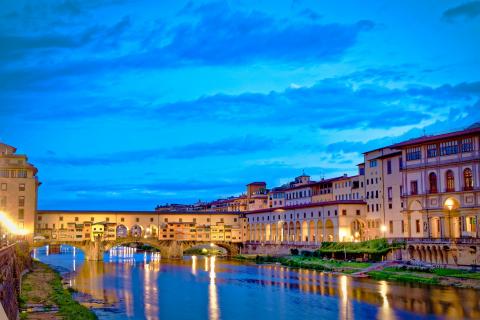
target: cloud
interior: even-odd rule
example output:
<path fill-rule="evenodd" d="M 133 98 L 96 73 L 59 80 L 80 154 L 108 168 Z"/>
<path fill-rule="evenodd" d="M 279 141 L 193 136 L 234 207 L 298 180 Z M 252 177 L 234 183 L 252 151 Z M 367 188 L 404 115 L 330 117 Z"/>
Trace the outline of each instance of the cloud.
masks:
<path fill-rule="evenodd" d="M 302 126 L 306 124 L 315 128 L 340 130 L 351 128 L 388 128 L 415 124 L 439 115 L 454 106 L 466 107 L 480 99 L 479 83 L 465 83 L 435 87 L 422 85 L 399 88 L 391 88 L 378 84 L 357 85 L 349 84 L 346 77 L 335 79 L 325 79 L 310 87 L 288 88 L 280 92 L 271 92 L 267 94 L 253 93 L 246 93 L 238 95 L 228 95 L 220 94 L 200 98 L 196 100 L 172 103 L 158 106 L 157 111 L 163 119 L 174 120 L 237 122 L 248 124 L 262 123 L 273 127 L 292 126 Z"/>
<path fill-rule="evenodd" d="M 467 19 L 471 19 L 475 18 L 480 15 L 480 1 L 471 1 L 449 9 L 443 12 L 442 18 L 450 22 L 460 18 Z"/>
<path fill-rule="evenodd" d="M 199 142 L 186 145 L 167 148 L 157 148 L 125 151 L 87 156 L 62 156 L 52 155 L 48 157 L 39 157 L 34 161 L 40 164 L 56 165 L 79 166 L 104 166 L 143 161 L 156 158 L 171 159 L 192 159 L 206 157 L 230 156 L 253 153 L 272 149 L 279 143 L 286 140 L 271 138 L 247 136 L 230 138 L 213 142 Z"/>
<path fill-rule="evenodd" d="M 43 21 L 37 23 L 45 23 L 35 28 L 21 27 L 0 34 L 2 49 L 0 57 L 4 63 L 0 68 L 0 88 L 4 89 L 29 86 L 33 83 L 42 83 L 66 77 L 108 73 L 114 70 L 164 69 L 197 66 L 221 66 L 269 62 L 286 63 L 300 65 L 312 62 L 319 63 L 338 60 L 356 43 L 360 34 L 374 28 L 374 22 L 363 20 L 351 24 L 329 23 L 320 23 L 314 19 L 306 20 L 300 16 L 287 20 L 276 18 L 260 11 L 247 11 L 233 8 L 224 3 L 215 2 L 198 6 L 192 5 L 181 11 L 174 23 L 152 22 L 144 24 L 134 24 L 127 16 L 110 26 L 83 17 L 79 24 L 74 26 L 57 24 L 55 28 Z M 79 3 L 67 1 L 56 7 L 56 11 L 65 15 L 80 14 L 83 10 Z M 22 14 L 17 13 L 14 21 L 21 20 Z M 13 83 L 8 79 L 14 79 Z"/>

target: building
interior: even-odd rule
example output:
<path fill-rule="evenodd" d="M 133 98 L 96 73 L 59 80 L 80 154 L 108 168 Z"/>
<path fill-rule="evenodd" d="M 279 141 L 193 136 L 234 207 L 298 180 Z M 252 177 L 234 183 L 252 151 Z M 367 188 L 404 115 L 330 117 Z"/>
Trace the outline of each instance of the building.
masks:
<path fill-rule="evenodd" d="M 289 187 L 285 189 L 285 206 L 293 206 L 297 205 L 308 204 L 312 202 L 313 186 L 315 182 L 310 180 L 310 176 L 303 173 L 303 174 L 295 178 L 294 182 L 290 182 Z"/>
<path fill-rule="evenodd" d="M 402 220 L 401 208 L 402 202 L 400 196 L 402 188 L 401 176 L 402 160 L 401 152 L 393 147 L 387 147 L 369 151 L 364 153 L 365 166 L 364 185 L 364 191 L 367 208 L 367 239 L 373 239 L 381 237 L 402 237 L 404 228 Z"/>
<path fill-rule="evenodd" d="M 401 211 L 405 227 L 404 232 L 404 237 L 432 238 L 479 238 L 480 195 L 480 127 L 476 125 L 465 130 L 432 136 L 426 136 L 406 141 L 392 146 L 401 152 L 401 157 L 405 160 L 401 169 L 401 181 L 402 189 L 401 198 L 403 205 Z"/>
<path fill-rule="evenodd" d="M 257 210 L 264 209 L 268 207 L 268 194 L 267 196 L 268 191 L 266 188 L 266 182 L 252 182 L 247 185 L 247 195 L 246 193 L 247 201 L 247 211 Z"/>
<path fill-rule="evenodd" d="M 211 241 L 242 242 L 245 232 L 244 221 L 238 212 L 188 212 L 152 211 L 121 211 L 39 210 L 36 219 L 36 234 L 46 238 L 73 241 L 82 241 L 99 237 L 103 240 L 113 240 L 126 237 L 149 238 L 164 240 L 191 241 Z"/>
<path fill-rule="evenodd" d="M 318 244 L 323 241 L 359 241 L 364 240 L 365 218 L 365 202 L 356 200 L 346 200 L 344 201 L 332 201 L 291 206 L 280 208 L 270 208 L 262 210 L 253 211 L 246 213 L 247 233 L 247 241 L 252 242 L 287 244 Z"/>
<path fill-rule="evenodd" d="M 33 240 L 35 216 L 37 209 L 37 194 L 39 183 L 37 176 L 37 170 L 32 164 L 28 163 L 28 159 L 26 155 L 16 154 L 16 148 L 2 143 L 0 143 L 0 210 L 2 213 L 2 234 L 11 234 L 24 236 L 29 240 Z"/>

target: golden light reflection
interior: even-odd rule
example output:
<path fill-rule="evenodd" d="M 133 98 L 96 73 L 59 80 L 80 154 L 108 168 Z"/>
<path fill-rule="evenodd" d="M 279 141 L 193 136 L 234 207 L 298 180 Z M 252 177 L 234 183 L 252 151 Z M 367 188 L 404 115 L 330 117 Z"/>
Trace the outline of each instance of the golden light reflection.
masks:
<path fill-rule="evenodd" d="M 220 317 L 220 313 L 218 303 L 218 294 L 215 281 L 216 277 L 215 268 L 215 263 L 216 259 L 215 256 L 211 256 L 209 260 L 210 260 L 210 270 L 209 275 L 210 279 L 209 288 L 209 319 L 212 320 L 218 320 Z"/>
<path fill-rule="evenodd" d="M 345 275 L 341 275 L 339 281 L 340 279 L 339 285 L 340 283 L 340 299 L 341 299 L 340 303 L 339 318 L 343 320 L 347 320 L 354 319 L 354 316 L 351 304 L 349 301 L 348 296 L 348 284 L 349 278 Z"/>
<path fill-rule="evenodd" d="M 379 313 L 377 318 L 380 319 L 392 320 L 396 318 L 390 306 L 387 295 L 388 291 L 388 283 L 385 281 L 380 281 L 379 284 L 380 286 L 379 291 L 382 298 L 382 305 Z"/>
<path fill-rule="evenodd" d="M 197 256 L 193 255 L 192 258 L 192 274 L 195 275 L 197 274 Z"/>
<path fill-rule="evenodd" d="M 145 263 L 144 286 L 144 304 L 145 306 L 144 311 L 144 315 L 146 319 L 157 319 L 159 311 L 159 302 L 158 287 L 155 285 L 151 285 L 157 283 L 157 279 L 159 272 L 159 259 L 157 259 L 157 254 L 151 253 L 149 263 L 147 263 L 147 255 L 145 252 L 144 259 Z"/>

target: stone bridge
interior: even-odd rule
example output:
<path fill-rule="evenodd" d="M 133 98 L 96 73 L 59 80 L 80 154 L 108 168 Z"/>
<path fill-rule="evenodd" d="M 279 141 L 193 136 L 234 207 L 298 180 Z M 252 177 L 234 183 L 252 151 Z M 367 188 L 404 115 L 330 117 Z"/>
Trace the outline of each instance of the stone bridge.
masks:
<path fill-rule="evenodd" d="M 238 254 L 242 245 L 241 243 L 223 242 L 214 241 L 210 242 L 194 241 L 160 240 L 153 238 L 147 238 L 127 237 L 125 238 L 118 238 L 114 240 L 107 240 L 97 239 L 94 241 L 87 240 L 81 241 L 55 240 L 47 240 L 35 242 L 33 246 L 36 247 L 41 247 L 47 245 L 69 245 L 78 248 L 84 252 L 86 260 L 101 261 L 105 252 L 116 246 L 126 245 L 134 243 L 138 243 L 148 245 L 159 250 L 162 258 L 182 258 L 184 251 L 185 251 L 193 247 L 212 243 L 227 250 L 227 255 L 232 256 Z"/>

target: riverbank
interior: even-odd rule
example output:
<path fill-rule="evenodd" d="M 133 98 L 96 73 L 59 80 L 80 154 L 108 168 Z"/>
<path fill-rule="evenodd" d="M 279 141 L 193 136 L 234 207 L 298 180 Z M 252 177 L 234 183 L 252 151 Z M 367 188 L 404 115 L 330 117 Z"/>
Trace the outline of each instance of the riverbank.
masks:
<path fill-rule="evenodd" d="M 73 299 L 71 291 L 63 287 L 61 276 L 47 265 L 37 261 L 35 261 L 33 265 L 32 271 L 25 275 L 22 281 L 20 300 L 20 306 L 21 310 L 20 319 L 31 319 L 35 320 L 46 319 L 52 320 L 57 319 L 71 320 L 80 319 L 90 320 L 91 319 L 97 319 L 96 315 L 90 310 L 83 306 Z"/>
<path fill-rule="evenodd" d="M 259 264 L 268 263 L 279 263 L 282 265 L 295 268 L 310 269 L 320 271 L 324 271 L 348 274 L 359 272 L 371 266 L 373 263 L 365 262 L 354 262 L 334 260 L 330 260 L 313 257 L 295 256 L 297 255 L 282 256 L 278 257 L 265 255 L 238 255 L 233 258 L 239 260 L 255 262 Z"/>
<path fill-rule="evenodd" d="M 233 258 L 239 260 L 255 262 L 259 264 L 276 263 L 289 267 L 337 273 L 361 277 L 369 277 L 376 280 L 382 280 L 409 283 L 418 283 L 432 285 L 452 286 L 480 290 L 480 272 L 473 272 L 461 269 L 445 268 L 429 268 L 400 264 L 390 267 L 391 263 L 377 263 L 345 261 L 293 255 L 285 256 L 251 255 L 239 255 Z"/>

